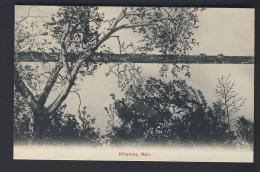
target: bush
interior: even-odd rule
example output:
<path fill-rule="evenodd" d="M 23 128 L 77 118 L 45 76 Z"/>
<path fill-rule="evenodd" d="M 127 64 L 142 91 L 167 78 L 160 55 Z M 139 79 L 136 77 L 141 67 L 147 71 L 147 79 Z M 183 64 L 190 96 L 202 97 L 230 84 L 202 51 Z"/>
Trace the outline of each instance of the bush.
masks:
<path fill-rule="evenodd" d="M 114 103 L 110 108 L 106 108 L 109 115 L 118 118 L 118 122 L 109 128 L 107 137 L 109 137 L 111 143 L 128 143 L 132 142 L 141 143 L 184 143 L 205 143 L 220 142 L 224 143 L 234 139 L 233 137 L 233 133 L 228 132 L 228 127 L 217 104 L 214 105 L 213 108 L 208 105 L 201 91 L 188 86 L 185 80 L 178 79 L 167 83 L 159 79 L 150 78 L 142 85 L 134 86 L 132 85 L 128 88 L 125 94 L 125 98 L 117 99 L 113 95 Z"/>

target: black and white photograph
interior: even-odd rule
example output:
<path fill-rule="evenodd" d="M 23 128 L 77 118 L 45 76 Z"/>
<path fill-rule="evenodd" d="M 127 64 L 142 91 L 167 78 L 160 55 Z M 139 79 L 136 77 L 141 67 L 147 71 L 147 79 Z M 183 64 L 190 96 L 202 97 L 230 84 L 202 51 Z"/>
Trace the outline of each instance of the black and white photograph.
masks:
<path fill-rule="evenodd" d="M 254 100 L 255 8 L 161 7 L 101 6 L 73 6 L 15 5 L 14 40 L 14 103 L 13 126 L 13 159 L 41 160 L 148 161 L 193 162 L 253 162 L 254 148 Z"/>

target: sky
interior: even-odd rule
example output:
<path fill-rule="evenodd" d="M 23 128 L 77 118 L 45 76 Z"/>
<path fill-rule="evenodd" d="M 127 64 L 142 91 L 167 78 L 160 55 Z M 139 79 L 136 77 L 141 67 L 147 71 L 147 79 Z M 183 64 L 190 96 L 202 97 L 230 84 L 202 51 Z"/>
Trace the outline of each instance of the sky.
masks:
<path fill-rule="evenodd" d="M 225 55 L 234 55 L 240 56 L 247 55 L 254 56 L 254 9 L 248 9 L 214 8 L 210 8 L 200 13 L 199 18 L 199 28 L 195 32 L 195 38 L 199 41 L 200 45 L 199 47 L 195 47 L 192 52 L 194 54 L 204 53 L 210 55 L 215 55 L 221 53 Z"/>
<path fill-rule="evenodd" d="M 202 53 L 209 55 L 216 55 L 221 53 L 228 56 L 254 56 L 254 9 L 250 8 L 208 8 L 203 11 L 198 13 L 199 24 L 198 24 L 199 28 L 194 31 L 194 38 L 196 38 L 200 45 L 194 48 L 190 51 L 190 55 L 196 55 Z M 58 10 L 57 6 L 37 6 L 37 8 L 31 8 L 31 15 L 52 16 L 50 15 Z M 126 31 L 121 31 L 116 34 L 120 36 L 121 42 L 131 43 L 130 42 L 136 43 L 139 39 L 141 35 L 135 34 L 129 29 Z M 100 11 L 105 14 L 105 19 L 110 19 L 118 16 L 121 11 L 121 7 L 100 7 Z M 27 11 L 32 6 L 16 6 L 15 11 L 16 17 L 27 15 Z M 116 39 L 110 38 L 106 43 L 115 53 L 119 53 L 118 43 Z"/>

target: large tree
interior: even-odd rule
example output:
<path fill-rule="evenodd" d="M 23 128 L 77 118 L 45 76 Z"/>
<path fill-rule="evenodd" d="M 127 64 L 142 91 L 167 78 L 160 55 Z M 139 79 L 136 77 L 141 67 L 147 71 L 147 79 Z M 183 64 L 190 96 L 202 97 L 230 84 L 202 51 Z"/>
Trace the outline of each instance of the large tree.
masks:
<path fill-rule="evenodd" d="M 50 20 L 45 21 L 44 17 L 31 14 L 31 9 L 36 8 L 40 10 L 38 7 L 32 7 L 28 10 L 28 14 L 22 17 L 16 21 L 15 30 L 15 67 L 14 69 L 15 91 L 19 92 L 24 98 L 32 111 L 34 123 L 33 131 L 39 139 L 44 135 L 45 127 L 50 121 L 50 116 L 56 112 L 72 90 L 76 81 L 80 74 L 85 75 L 90 73 L 97 68 L 97 64 L 92 60 L 97 53 L 102 53 L 101 51 L 107 40 L 112 37 L 115 37 L 117 32 L 121 30 L 132 29 L 134 33 L 141 34 L 140 45 L 137 50 L 144 53 L 158 49 L 163 55 L 185 55 L 196 44 L 196 40 L 192 37 L 193 30 L 197 28 L 198 14 L 199 8 L 193 8 L 131 7 L 122 7 L 121 13 L 116 17 L 110 20 L 106 20 L 101 8 L 90 6 L 67 6 L 60 7 L 56 14 L 53 15 Z M 58 53 L 55 64 L 51 66 L 45 76 L 47 78 L 37 91 L 33 91 L 27 78 L 22 77 L 22 72 L 19 68 L 19 54 L 24 51 L 29 52 L 33 56 L 33 51 L 36 51 L 42 55 L 45 64 L 49 57 L 47 52 L 53 52 Z M 51 96 L 56 84 L 60 84 L 61 90 L 52 103 L 46 104 L 47 99 Z M 36 42 L 37 38 L 43 42 Z M 41 26 L 39 21 L 43 21 Z"/>

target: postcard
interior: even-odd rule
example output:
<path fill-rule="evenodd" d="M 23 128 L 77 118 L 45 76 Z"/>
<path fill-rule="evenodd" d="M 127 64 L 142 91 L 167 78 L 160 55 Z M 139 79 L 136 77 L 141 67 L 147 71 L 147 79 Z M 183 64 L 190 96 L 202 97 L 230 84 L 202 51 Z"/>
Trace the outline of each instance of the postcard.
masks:
<path fill-rule="evenodd" d="M 254 8 L 203 8 L 183 7 L 75 6 L 44 6 L 16 5 L 15 9 L 14 46 L 14 136 L 13 159 L 57 160 L 136 161 L 215 162 L 253 162 L 254 124 Z"/>

